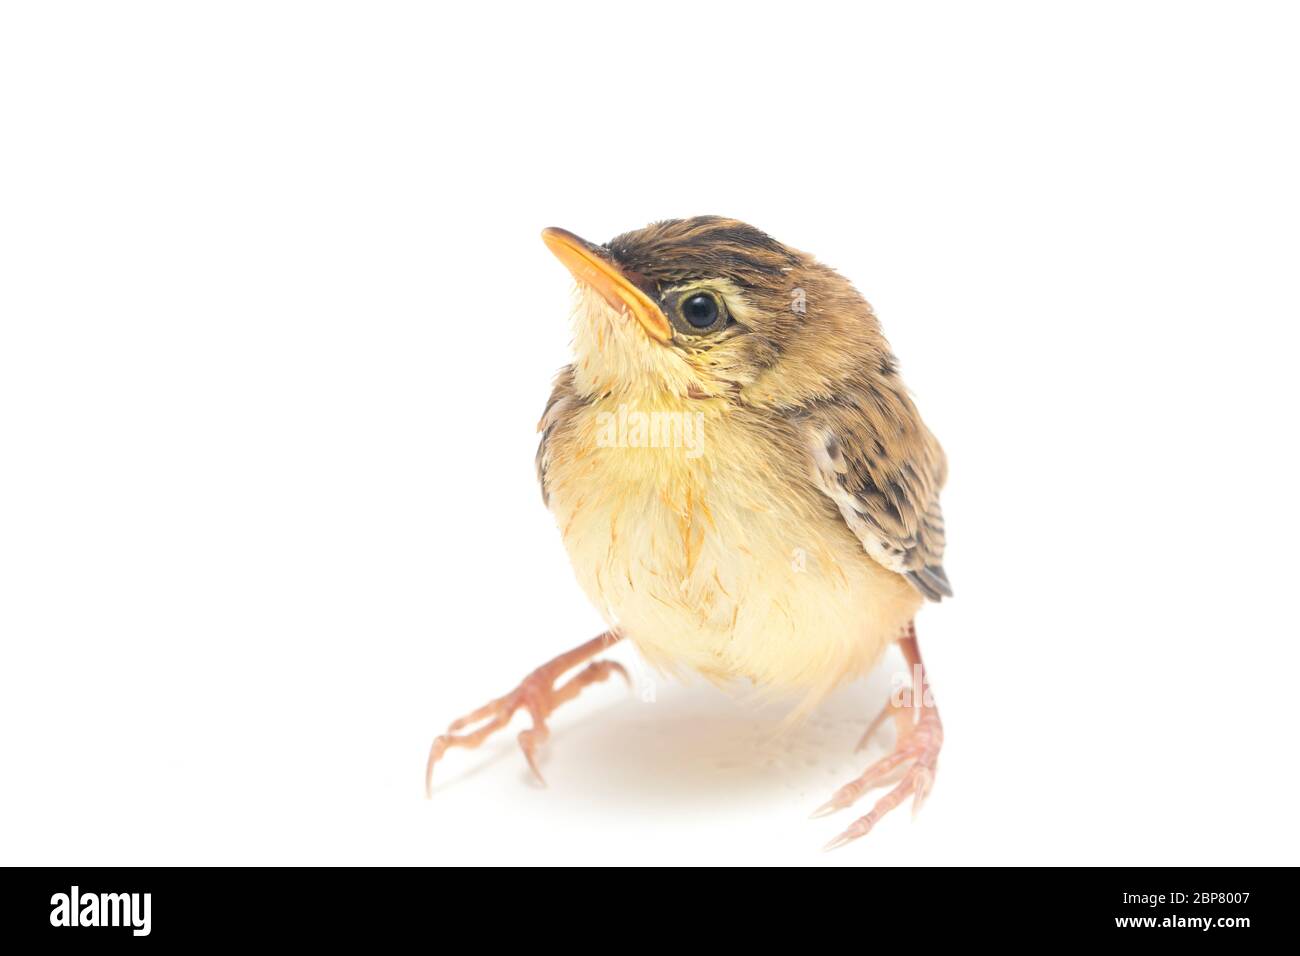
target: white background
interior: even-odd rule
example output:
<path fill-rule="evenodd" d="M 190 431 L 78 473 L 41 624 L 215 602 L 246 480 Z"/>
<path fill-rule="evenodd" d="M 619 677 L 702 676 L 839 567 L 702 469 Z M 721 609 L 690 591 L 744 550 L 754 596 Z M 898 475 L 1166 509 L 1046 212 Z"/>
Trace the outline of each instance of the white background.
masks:
<path fill-rule="evenodd" d="M 427 863 L 1163 864 L 1296 862 L 1295 381 L 1300 150 L 1296 142 L 1297 28 L 1282 4 L 733 5 L 667 4 L 7 4 L 0 19 L 0 860 L 8 864 Z M 560 712 L 544 761 L 549 789 L 532 785 L 510 734 L 444 761 L 433 801 L 421 794 L 426 746 L 446 724 L 601 627 L 577 588 L 533 478 L 534 423 L 568 348 L 568 276 L 537 239 L 542 226 L 561 225 L 597 241 L 660 218 L 704 213 L 738 216 L 840 268 L 876 306 L 923 412 L 950 455 L 948 567 L 958 598 L 924 611 L 918 625 L 948 733 L 936 790 L 915 823 L 897 811 L 867 839 L 830 855 L 818 852 L 854 815 L 808 822 L 806 814 L 881 751 L 853 756 L 852 740 L 886 695 L 894 657 L 786 740 L 769 739 L 781 711 L 755 711 L 704 684 L 657 681 L 653 705 L 606 684 Z"/>

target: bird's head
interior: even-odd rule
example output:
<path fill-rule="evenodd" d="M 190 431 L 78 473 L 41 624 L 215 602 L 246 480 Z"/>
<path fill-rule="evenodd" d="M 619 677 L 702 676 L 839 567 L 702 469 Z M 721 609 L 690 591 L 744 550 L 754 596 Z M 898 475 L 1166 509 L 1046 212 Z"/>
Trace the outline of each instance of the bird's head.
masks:
<path fill-rule="evenodd" d="M 586 395 L 652 395 L 718 399 L 786 408 L 835 393 L 847 376 L 867 366 L 892 375 L 893 359 L 869 305 L 846 280 L 814 259 L 737 220 L 706 216 L 656 223 L 597 246 L 556 227 L 543 231 L 543 240 L 577 280 L 575 319 L 575 385 Z"/>

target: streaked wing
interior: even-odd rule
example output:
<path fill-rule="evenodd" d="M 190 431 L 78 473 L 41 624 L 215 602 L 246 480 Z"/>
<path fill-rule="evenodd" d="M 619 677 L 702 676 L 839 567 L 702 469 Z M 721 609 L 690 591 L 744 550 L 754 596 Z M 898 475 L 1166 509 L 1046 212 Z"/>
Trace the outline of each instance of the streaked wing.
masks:
<path fill-rule="evenodd" d="M 806 410 L 802 413 L 815 482 L 837 507 L 871 559 L 904 576 L 927 598 L 936 602 L 953 593 L 942 564 L 945 539 L 939 493 L 946 478 L 946 459 L 940 446 L 922 422 L 900 384 L 896 387 L 862 387 Z"/>

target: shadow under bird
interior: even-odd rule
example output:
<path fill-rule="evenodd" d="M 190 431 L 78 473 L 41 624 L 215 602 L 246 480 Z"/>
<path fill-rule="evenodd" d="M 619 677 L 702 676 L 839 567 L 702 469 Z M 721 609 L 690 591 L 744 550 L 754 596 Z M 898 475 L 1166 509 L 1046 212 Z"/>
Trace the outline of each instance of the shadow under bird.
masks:
<path fill-rule="evenodd" d="M 875 806 L 827 846 L 839 846 L 867 833 L 882 816 L 911 796 L 917 808 L 932 787 L 943 734 L 917 645 L 914 617 L 923 604 L 952 594 L 942 563 L 945 538 L 939 496 L 947 475 L 944 453 L 917 413 L 872 308 L 848 281 L 822 263 L 737 220 L 710 216 L 660 222 L 597 246 L 559 228 L 545 229 L 542 239 L 575 278 L 574 362 L 560 372 L 541 419 L 537 467 L 543 499 L 554 514 L 579 583 L 609 623 L 609 631 L 539 667 L 513 691 L 456 721 L 431 746 L 425 782 L 449 747 L 475 747 L 523 709 L 533 721 L 518 739 L 533 772 L 549 714 L 588 685 L 625 672 L 618 662 L 592 659 L 618 640 L 629 639 L 650 662 L 666 670 L 693 670 L 721 683 L 742 678 L 765 690 L 799 695 L 794 717 L 805 714 L 837 685 L 866 673 L 895 642 L 911 666 L 911 692 L 891 698 L 862 741 L 891 715 L 899 733 L 894 751 L 834 793 L 814 816 L 848 807 L 868 790 L 903 775 Z"/>

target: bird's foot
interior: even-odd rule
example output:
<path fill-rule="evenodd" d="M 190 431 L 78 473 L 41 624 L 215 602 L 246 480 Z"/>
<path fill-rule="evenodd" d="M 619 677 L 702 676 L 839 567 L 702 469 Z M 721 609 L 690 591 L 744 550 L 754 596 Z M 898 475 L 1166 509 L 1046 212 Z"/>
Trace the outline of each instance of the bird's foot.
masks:
<path fill-rule="evenodd" d="M 913 815 L 917 812 L 932 789 L 943 739 L 943 730 L 938 711 L 931 698 L 913 636 L 900 642 L 914 673 L 913 689 L 904 700 L 891 700 L 867 729 L 857 748 L 862 749 L 887 716 L 893 716 L 897 730 L 897 741 L 893 752 L 875 763 L 860 776 L 836 791 L 830 799 L 813 813 L 812 817 L 821 817 L 850 806 L 869 790 L 885 781 L 894 770 L 912 761 L 895 787 L 879 799 L 871 811 L 857 820 L 826 846 L 827 850 L 838 848 L 867 834 L 880 819 L 911 796 L 913 800 Z M 914 688 L 921 688 L 919 695 Z"/>
<path fill-rule="evenodd" d="M 616 672 L 631 684 L 626 669 L 619 662 L 604 660 L 591 662 L 581 671 L 562 684 L 556 682 L 565 672 L 602 651 L 620 639 L 618 634 L 606 633 L 550 661 L 533 671 L 513 690 L 453 722 L 446 733 L 434 739 L 426 766 L 426 795 L 431 795 L 433 770 L 447 750 L 454 747 L 475 748 L 494 733 L 507 725 L 517 711 L 525 710 L 532 719 L 532 727 L 519 732 L 518 742 L 533 773 L 541 784 L 546 784 L 537 765 L 536 751 L 549 735 L 546 719 L 559 705 L 574 698 L 587 686 L 604 680 Z M 461 734 L 466 728 L 482 723 L 478 728 Z"/>

